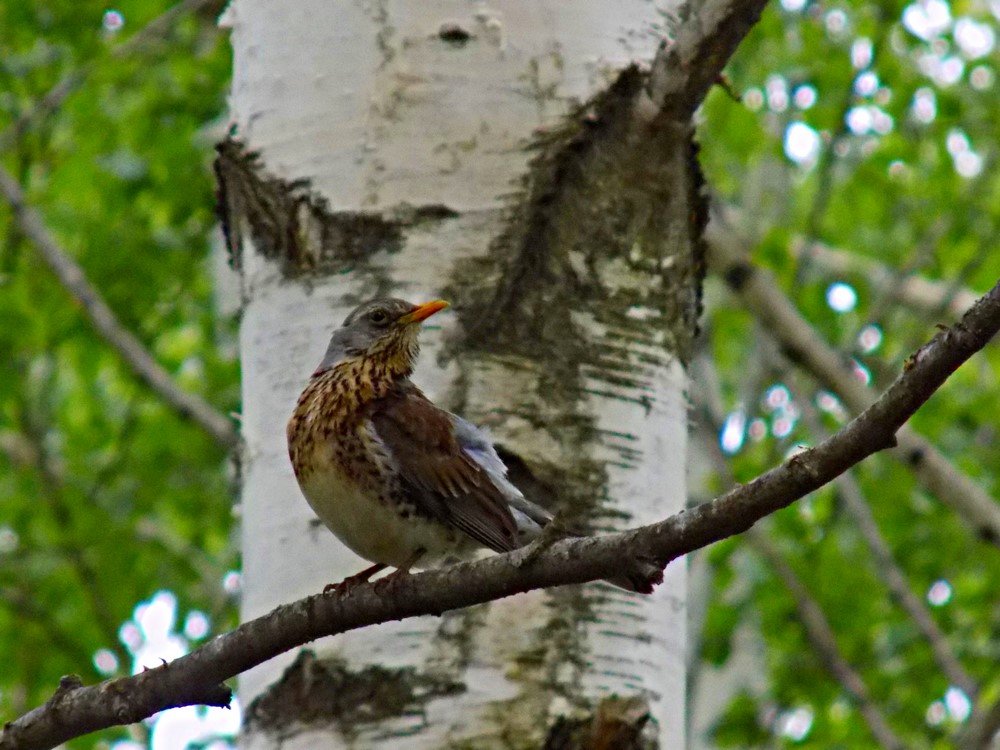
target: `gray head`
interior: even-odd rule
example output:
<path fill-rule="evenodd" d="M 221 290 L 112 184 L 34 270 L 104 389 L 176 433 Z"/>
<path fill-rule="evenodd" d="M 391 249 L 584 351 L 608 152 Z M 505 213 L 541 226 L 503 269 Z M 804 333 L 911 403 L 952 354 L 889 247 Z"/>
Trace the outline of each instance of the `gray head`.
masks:
<path fill-rule="evenodd" d="M 400 373 L 410 373 L 419 348 L 417 338 L 421 322 L 449 305 L 443 299 L 417 305 L 395 298 L 379 298 L 361 304 L 348 315 L 342 326 L 333 333 L 326 354 L 316 372 L 321 372 L 349 360 L 371 360 L 384 363 L 388 371 Z"/>

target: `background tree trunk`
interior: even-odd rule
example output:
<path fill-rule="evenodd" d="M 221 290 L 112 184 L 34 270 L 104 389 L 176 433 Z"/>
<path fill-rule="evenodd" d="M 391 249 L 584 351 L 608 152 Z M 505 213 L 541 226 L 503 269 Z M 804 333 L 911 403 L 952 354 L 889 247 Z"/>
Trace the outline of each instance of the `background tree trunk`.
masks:
<path fill-rule="evenodd" d="M 571 521 L 600 529 L 623 528 L 663 517 L 683 507 L 686 424 L 683 369 L 697 313 L 700 259 L 697 246 L 704 215 L 689 129 L 644 121 L 639 106 L 646 79 L 635 65 L 651 59 L 663 34 L 663 8 L 647 2 L 352 2 L 235 0 L 223 18 L 234 44 L 233 137 L 220 145 L 217 168 L 227 239 L 242 287 L 244 619 L 356 572 L 364 565 L 317 523 L 295 484 L 285 450 L 284 423 L 333 330 L 357 302 L 385 293 L 417 301 L 444 296 L 456 310 L 423 334 L 424 353 L 415 378 L 436 402 L 492 429 L 521 488 Z M 684 746 L 685 570 L 675 563 L 653 596 L 640 598 L 601 584 L 537 592 L 468 610 L 365 629 L 270 662 L 244 675 L 239 689 L 249 717 L 243 743 L 246 748 L 381 747 L 584 747 L 584 737 L 617 733 L 614 747 Z"/>

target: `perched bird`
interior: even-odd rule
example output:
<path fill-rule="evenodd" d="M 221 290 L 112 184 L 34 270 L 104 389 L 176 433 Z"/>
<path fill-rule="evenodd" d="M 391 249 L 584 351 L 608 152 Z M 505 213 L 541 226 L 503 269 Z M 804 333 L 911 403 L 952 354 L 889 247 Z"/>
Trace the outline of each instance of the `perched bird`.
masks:
<path fill-rule="evenodd" d="M 332 588 L 349 589 L 390 565 L 398 570 L 390 577 L 404 575 L 414 566 L 429 567 L 453 558 L 464 558 L 482 548 L 504 553 L 532 541 L 553 516 L 527 499 L 507 478 L 507 470 L 486 433 L 460 417 L 438 408 L 409 380 L 418 354 L 418 334 L 421 322 L 449 305 L 441 299 L 416 306 L 399 299 L 376 299 L 358 306 L 333 334 L 325 355 L 300 397 L 287 426 L 288 451 L 300 488 L 317 516 L 352 551 L 375 564 Z M 612 583 L 631 590 L 649 590 L 650 583 L 615 579 Z"/>

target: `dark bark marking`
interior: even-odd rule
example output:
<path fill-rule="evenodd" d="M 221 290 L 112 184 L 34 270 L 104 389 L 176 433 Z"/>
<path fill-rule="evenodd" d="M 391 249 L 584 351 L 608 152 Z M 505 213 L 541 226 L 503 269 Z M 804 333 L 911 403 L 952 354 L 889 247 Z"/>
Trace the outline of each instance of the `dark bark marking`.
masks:
<path fill-rule="evenodd" d="M 336 725 L 346 735 L 351 736 L 360 724 L 382 721 L 389 717 L 423 713 L 423 706 L 434 698 L 458 694 L 466 689 L 463 684 L 419 673 L 413 668 L 393 669 L 373 665 L 356 672 L 350 671 L 343 663 L 332 660 L 318 660 L 313 650 L 303 649 L 281 677 L 256 698 L 248 707 L 245 723 L 252 730 L 282 735 L 293 733 L 296 728 Z"/>
<path fill-rule="evenodd" d="M 453 46 L 460 47 L 465 45 L 473 36 L 470 32 L 455 22 L 446 22 L 439 27 L 438 36 L 441 40 L 446 42 Z"/>
<path fill-rule="evenodd" d="M 366 264 L 378 252 L 394 253 L 402 248 L 406 229 L 431 221 L 441 221 L 458 216 L 457 212 L 444 205 L 401 206 L 382 212 L 334 211 L 324 197 L 313 191 L 307 180 L 287 181 L 269 174 L 259 153 L 247 150 L 241 142 L 230 136 L 216 146 L 217 156 L 214 165 L 217 182 L 217 208 L 232 266 L 240 268 L 244 228 L 248 228 L 255 246 L 263 256 L 280 262 L 286 276 L 321 275 L 343 272 Z"/>

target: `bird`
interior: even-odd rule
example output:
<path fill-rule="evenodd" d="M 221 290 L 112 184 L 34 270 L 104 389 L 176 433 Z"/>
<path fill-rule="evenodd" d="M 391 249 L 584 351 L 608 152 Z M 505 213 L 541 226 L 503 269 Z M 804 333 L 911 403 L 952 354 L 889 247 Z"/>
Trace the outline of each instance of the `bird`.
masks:
<path fill-rule="evenodd" d="M 396 570 L 375 584 L 389 585 L 416 568 L 426 568 L 472 557 L 484 549 L 499 553 L 515 550 L 538 538 L 553 521 L 552 514 L 527 498 L 513 483 L 487 431 L 435 405 L 410 379 L 419 353 L 418 335 L 423 322 L 450 305 L 441 299 L 416 305 L 397 298 L 377 298 L 358 305 L 333 333 L 322 360 L 299 397 L 286 429 L 290 461 L 301 491 L 319 520 L 350 549 L 373 565 L 325 589 L 347 592 L 390 566 Z M 620 588 L 649 593 L 652 583 L 623 577 L 609 581 Z"/>

